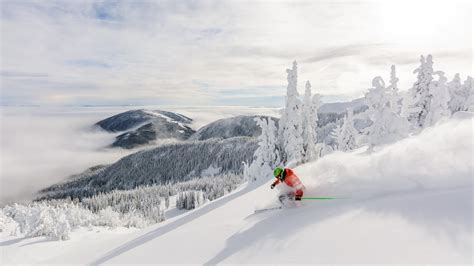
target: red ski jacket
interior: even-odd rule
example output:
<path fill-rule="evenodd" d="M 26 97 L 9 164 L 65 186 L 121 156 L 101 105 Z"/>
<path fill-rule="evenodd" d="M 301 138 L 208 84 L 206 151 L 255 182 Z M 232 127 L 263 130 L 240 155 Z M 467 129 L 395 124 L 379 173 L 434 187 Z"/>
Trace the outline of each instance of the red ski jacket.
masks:
<path fill-rule="evenodd" d="M 284 170 L 285 178 L 283 182 L 289 186 L 294 188 L 298 190 L 302 190 L 305 188 L 301 181 L 300 180 L 294 173 L 292 169 L 286 168 Z M 279 184 L 281 182 L 277 177 L 276 180 L 272 183 L 275 185 Z"/>

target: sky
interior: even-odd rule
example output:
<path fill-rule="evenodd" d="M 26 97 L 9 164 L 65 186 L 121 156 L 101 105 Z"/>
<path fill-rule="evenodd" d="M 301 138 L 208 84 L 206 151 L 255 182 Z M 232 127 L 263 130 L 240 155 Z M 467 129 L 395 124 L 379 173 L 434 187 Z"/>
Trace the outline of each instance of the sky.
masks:
<path fill-rule="evenodd" d="M 116 0 L 94 1 L 61 1 L 1 0 L 1 105 L 167 105 L 188 106 L 227 105 L 278 106 L 283 104 L 287 82 L 285 71 L 295 59 L 298 63 L 300 94 L 304 89 L 305 80 L 310 80 L 314 93 L 322 94 L 325 101 L 341 101 L 361 97 L 370 86 L 373 77 L 378 76 L 388 79 L 391 65 L 396 64 L 401 88 L 408 89 L 415 80 L 414 70 L 417 66 L 421 54 L 433 54 L 436 70 L 444 70 L 450 79 L 459 71 L 463 79 L 472 74 L 472 4 L 468 1 L 268 1 L 120 1 Z"/>

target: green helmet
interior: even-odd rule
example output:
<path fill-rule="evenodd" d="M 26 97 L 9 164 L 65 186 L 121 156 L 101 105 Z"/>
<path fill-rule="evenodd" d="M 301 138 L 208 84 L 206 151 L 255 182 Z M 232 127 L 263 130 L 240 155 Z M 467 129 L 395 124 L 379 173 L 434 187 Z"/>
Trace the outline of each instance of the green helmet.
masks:
<path fill-rule="evenodd" d="M 273 172 L 273 174 L 276 178 L 277 177 L 284 171 L 284 169 L 280 167 L 276 167 Z"/>

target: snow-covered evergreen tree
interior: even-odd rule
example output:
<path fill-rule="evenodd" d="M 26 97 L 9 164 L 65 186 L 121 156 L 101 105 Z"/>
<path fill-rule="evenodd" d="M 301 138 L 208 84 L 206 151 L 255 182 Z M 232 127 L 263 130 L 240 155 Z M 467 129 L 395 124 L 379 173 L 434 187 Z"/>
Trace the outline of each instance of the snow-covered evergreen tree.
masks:
<path fill-rule="evenodd" d="M 431 102 L 429 111 L 426 117 L 425 126 L 431 126 L 435 124 L 439 121 L 444 117 L 449 117 L 451 113 L 449 109 L 449 105 L 450 97 L 446 83 L 447 79 L 443 71 L 438 71 L 433 74 L 439 76 L 438 80 L 432 81 L 430 84 L 430 88 Z"/>
<path fill-rule="evenodd" d="M 204 199 L 202 191 L 185 191 L 183 192 L 179 192 L 176 198 L 176 205 L 177 209 L 182 209 L 189 210 L 194 209 L 204 203 Z"/>
<path fill-rule="evenodd" d="M 472 84 L 472 77 L 468 76 L 464 83 L 462 84 L 459 74 L 456 74 L 452 81 L 447 84 L 450 97 L 449 108 L 452 114 L 458 111 L 465 111 L 469 110 L 470 105 L 472 105 L 472 96 L 473 91 Z"/>
<path fill-rule="evenodd" d="M 303 131 L 302 129 L 301 108 L 301 102 L 298 98 L 299 95 L 297 89 L 297 62 L 294 60 L 292 69 L 287 69 L 287 78 L 288 82 L 286 102 L 285 108 L 279 123 L 279 141 L 282 152 L 282 158 L 285 163 L 290 163 L 297 164 L 303 161 L 304 156 L 303 139 L 302 135 Z"/>
<path fill-rule="evenodd" d="M 401 98 L 401 105 L 400 116 L 406 118 L 407 120 L 411 113 L 410 113 L 412 110 L 413 102 L 414 102 L 412 97 L 411 96 L 410 92 L 408 92 L 404 94 L 403 95 Z"/>
<path fill-rule="evenodd" d="M 474 112 L 474 93 L 473 78 L 470 76 L 468 76 L 463 85 L 464 89 L 469 92 L 467 101 L 465 102 L 464 109 L 470 111 L 470 112 Z"/>
<path fill-rule="evenodd" d="M 399 80 L 396 75 L 396 69 L 394 65 L 392 65 L 391 68 L 390 83 L 388 88 L 391 90 L 391 94 L 390 105 L 392 112 L 396 114 L 400 114 L 401 110 L 400 102 L 402 97 L 399 95 L 398 82 Z"/>
<path fill-rule="evenodd" d="M 366 102 L 368 106 L 368 110 L 364 112 L 365 117 L 367 117 L 373 122 L 370 126 L 364 129 L 365 133 L 368 135 L 367 138 L 369 146 L 369 150 L 373 150 L 376 145 L 393 142 L 407 136 L 408 134 L 409 126 L 408 122 L 405 118 L 398 114 L 390 107 L 391 97 L 389 90 L 385 87 L 385 83 L 381 77 L 375 77 L 372 82 L 373 88 L 369 89 L 369 92 L 365 96 Z"/>
<path fill-rule="evenodd" d="M 375 77 L 372 82 L 373 87 L 365 95 L 366 102 L 369 108 L 366 112 L 369 118 L 372 122 L 372 125 L 365 129 L 365 132 L 369 135 L 368 139 L 369 149 L 373 150 L 373 147 L 381 143 L 382 143 L 383 133 L 384 127 L 383 118 L 387 108 L 386 103 L 390 101 L 386 92 L 385 83 L 381 77 Z"/>
<path fill-rule="evenodd" d="M 307 81 L 305 87 L 305 92 L 303 100 L 302 111 L 302 118 L 303 144 L 303 148 L 306 152 L 306 150 L 310 141 L 311 135 L 312 133 L 310 127 L 311 102 L 311 86 L 309 82 L 310 81 Z"/>
<path fill-rule="evenodd" d="M 408 110 L 409 114 L 408 119 L 412 124 L 415 129 L 420 129 L 424 127 L 426 118 L 430 110 L 431 102 L 430 85 L 433 79 L 433 65 L 432 56 L 428 55 L 426 59 L 421 55 L 420 62 L 420 66 L 414 70 L 414 73 L 417 73 L 417 80 L 414 84 L 410 91 L 411 98 L 411 105 Z"/>
<path fill-rule="evenodd" d="M 17 224 L 18 234 L 22 234 L 26 237 L 45 236 L 55 239 L 64 240 L 69 238 L 69 233 L 73 230 L 80 227 L 100 226 L 109 227 L 123 226 L 128 227 L 142 227 L 165 220 L 164 213 L 161 209 L 161 200 L 165 198 L 165 206 L 169 205 L 169 195 L 177 195 L 179 202 L 178 208 L 191 209 L 196 207 L 208 200 L 214 200 L 237 188 L 243 181 L 241 176 L 230 174 L 197 178 L 183 182 L 141 187 L 129 190 L 116 190 L 106 193 L 100 193 L 91 197 L 84 198 L 80 201 L 68 199 L 36 201 L 28 205 L 16 204 L 0 208 L 0 230 L 3 226 L 1 223 L 7 219 Z"/>
<path fill-rule="evenodd" d="M 324 143 L 317 143 L 315 146 L 316 153 L 315 154 L 315 159 L 317 159 L 329 154 L 333 152 L 333 148 L 329 145 L 327 145 Z"/>
<path fill-rule="evenodd" d="M 449 108 L 452 114 L 458 111 L 463 111 L 466 102 L 469 96 L 469 91 L 464 89 L 465 88 L 461 82 L 461 79 L 459 73 L 456 73 L 452 81 L 451 81 L 447 84 L 449 93 L 450 95 Z"/>
<path fill-rule="evenodd" d="M 168 209 L 170 205 L 170 198 L 168 194 L 165 198 L 165 208 Z"/>
<path fill-rule="evenodd" d="M 262 129 L 262 133 L 258 138 L 258 147 L 254 154 L 254 159 L 250 165 L 245 164 L 244 171 L 244 175 L 247 180 L 251 181 L 255 181 L 258 179 L 264 178 L 272 173 L 272 169 L 280 163 L 280 159 L 279 152 L 277 144 L 277 130 L 274 119 L 269 118 L 267 119 L 259 117 L 256 117 L 255 120 L 258 125 Z"/>
<path fill-rule="evenodd" d="M 319 95 L 315 95 L 312 97 L 311 89 L 311 85 L 309 81 L 307 81 L 305 87 L 305 92 L 303 104 L 302 118 L 303 136 L 303 147 L 305 156 L 304 161 L 310 161 L 314 159 L 316 154 L 315 147 L 317 139 L 316 132 L 317 122 L 318 118 L 317 114 L 317 110 L 320 106 Z"/>
<path fill-rule="evenodd" d="M 335 139 L 337 144 L 337 149 L 343 151 L 349 151 L 355 149 L 357 145 L 357 137 L 358 131 L 354 128 L 353 119 L 353 112 L 352 108 L 348 108 L 343 123 L 334 129 L 332 135 Z"/>

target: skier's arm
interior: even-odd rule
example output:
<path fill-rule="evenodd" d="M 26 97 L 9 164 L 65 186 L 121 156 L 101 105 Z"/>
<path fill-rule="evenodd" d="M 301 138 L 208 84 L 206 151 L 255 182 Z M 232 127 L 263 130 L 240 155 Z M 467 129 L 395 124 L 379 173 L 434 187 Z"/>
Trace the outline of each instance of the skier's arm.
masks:
<path fill-rule="evenodd" d="M 279 185 L 280 181 L 277 177 L 276 180 L 272 183 L 271 188 L 272 190 L 278 183 Z"/>

